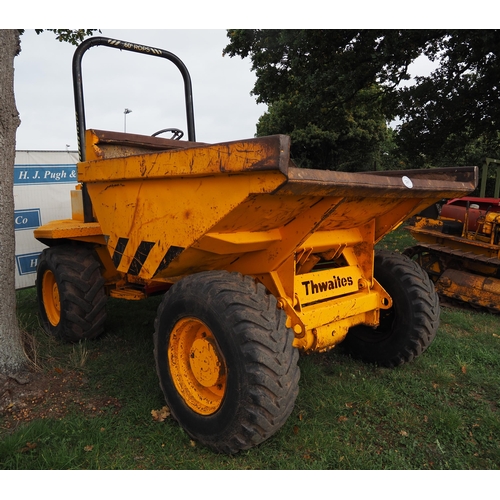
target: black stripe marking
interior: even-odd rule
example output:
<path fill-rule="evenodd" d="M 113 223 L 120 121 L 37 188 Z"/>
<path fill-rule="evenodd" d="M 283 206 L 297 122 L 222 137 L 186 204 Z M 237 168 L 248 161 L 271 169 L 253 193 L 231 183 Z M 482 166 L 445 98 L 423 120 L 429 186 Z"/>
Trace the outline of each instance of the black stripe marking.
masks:
<path fill-rule="evenodd" d="M 119 266 L 124 252 L 129 240 L 128 238 L 119 238 L 115 248 L 115 250 L 113 254 L 112 259 L 116 268 Z"/>
<path fill-rule="evenodd" d="M 172 246 L 170 246 L 164 257 L 160 263 L 157 269 L 155 274 L 168 267 L 169 264 L 186 249 L 184 247 Z"/>
<path fill-rule="evenodd" d="M 131 274 L 135 276 L 139 274 L 151 250 L 155 244 L 154 242 L 142 241 L 138 247 L 128 271 Z"/>

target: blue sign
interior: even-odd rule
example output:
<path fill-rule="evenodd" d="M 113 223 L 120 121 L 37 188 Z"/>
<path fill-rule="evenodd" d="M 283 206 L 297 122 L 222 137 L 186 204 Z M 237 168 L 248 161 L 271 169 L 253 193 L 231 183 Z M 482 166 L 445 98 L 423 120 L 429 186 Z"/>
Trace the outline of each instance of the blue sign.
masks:
<path fill-rule="evenodd" d="M 72 164 L 62 165 L 56 164 L 58 165 L 15 165 L 14 170 L 14 185 L 27 185 L 53 183 L 73 183 L 77 182 L 77 174 L 76 165 Z"/>
<path fill-rule="evenodd" d="M 34 273 L 36 272 L 38 260 L 41 252 L 34 253 L 20 255 L 16 255 L 16 261 L 18 269 L 19 275 L 24 275 Z"/>
<path fill-rule="evenodd" d="M 39 208 L 33 209 L 15 210 L 14 220 L 15 224 L 15 231 L 21 230 L 34 229 L 41 225 L 41 219 L 40 210 Z"/>

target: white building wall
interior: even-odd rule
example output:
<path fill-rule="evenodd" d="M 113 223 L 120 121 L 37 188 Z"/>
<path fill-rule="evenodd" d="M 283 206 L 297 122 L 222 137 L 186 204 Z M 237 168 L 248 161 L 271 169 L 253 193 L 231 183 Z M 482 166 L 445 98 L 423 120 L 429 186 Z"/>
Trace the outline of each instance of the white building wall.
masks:
<path fill-rule="evenodd" d="M 15 253 L 16 265 L 16 289 L 30 287 L 35 285 L 36 267 L 39 255 L 45 246 L 36 240 L 33 235 L 33 229 L 52 220 L 71 219 L 71 210 L 70 191 L 77 185 L 76 166 L 78 159 L 78 153 L 74 151 L 16 151 L 14 174 L 15 229 L 16 247 Z"/>

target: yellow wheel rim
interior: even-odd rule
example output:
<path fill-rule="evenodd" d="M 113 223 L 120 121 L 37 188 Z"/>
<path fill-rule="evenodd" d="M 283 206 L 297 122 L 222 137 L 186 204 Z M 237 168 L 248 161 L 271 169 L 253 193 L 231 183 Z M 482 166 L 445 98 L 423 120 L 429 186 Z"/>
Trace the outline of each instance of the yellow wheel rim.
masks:
<path fill-rule="evenodd" d="M 189 407 L 198 414 L 205 415 L 210 415 L 216 412 L 222 404 L 226 389 L 226 378 L 227 370 L 225 361 L 211 330 L 202 322 L 195 318 L 184 318 L 177 323 L 173 329 L 170 337 L 168 349 L 168 356 L 170 372 L 177 391 Z"/>
<path fill-rule="evenodd" d="M 59 324 L 61 316 L 60 297 L 57 283 L 54 275 L 52 271 L 48 270 L 43 274 L 42 287 L 42 294 L 44 307 L 47 318 L 51 325 L 55 327 Z"/>

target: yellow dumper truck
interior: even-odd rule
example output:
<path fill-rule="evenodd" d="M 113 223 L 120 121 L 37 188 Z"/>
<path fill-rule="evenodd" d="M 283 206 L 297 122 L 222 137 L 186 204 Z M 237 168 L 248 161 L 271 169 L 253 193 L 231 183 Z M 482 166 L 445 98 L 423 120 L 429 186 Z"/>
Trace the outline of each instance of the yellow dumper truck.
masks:
<path fill-rule="evenodd" d="M 300 169 L 290 159 L 290 137 L 281 135 L 208 145 L 195 140 L 191 85 L 188 70 L 174 54 L 163 50 L 100 37 L 87 39 L 76 49 L 73 65 L 77 126 L 79 141 L 78 185 L 71 194 L 72 219 L 52 221 L 35 230 L 36 238 L 47 245 L 38 262 L 37 285 L 39 307 L 46 330 L 72 343 L 104 333 L 107 297 L 138 300 L 160 292 L 165 293 L 155 321 L 154 346 L 158 378 L 171 413 L 190 436 L 219 452 L 234 453 L 257 445 L 278 431 L 291 413 L 299 388 L 299 352 L 324 352 L 343 342 L 350 354 L 363 360 L 390 367 L 412 360 L 430 346 L 439 322 L 439 301 L 427 274 L 407 256 L 385 252 L 375 254 L 374 245 L 403 221 L 444 197 L 458 197 L 473 190 L 478 182 L 476 167 L 436 170 L 351 173 Z M 178 67 L 184 78 L 188 140 L 178 140 L 183 132 L 172 128 L 175 139 L 97 130 L 85 128 L 81 63 L 83 54 L 96 44 L 166 58 Z"/>

